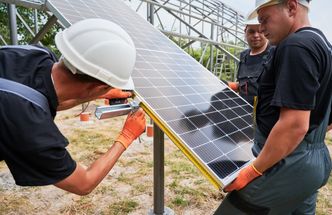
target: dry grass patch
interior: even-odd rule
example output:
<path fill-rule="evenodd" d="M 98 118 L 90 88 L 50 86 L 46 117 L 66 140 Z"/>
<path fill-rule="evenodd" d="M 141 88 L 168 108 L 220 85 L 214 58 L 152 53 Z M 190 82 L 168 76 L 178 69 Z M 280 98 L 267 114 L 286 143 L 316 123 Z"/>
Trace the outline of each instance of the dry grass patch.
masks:
<path fill-rule="evenodd" d="M 0 214 L 28 214 L 34 211 L 35 211 L 35 209 L 33 203 L 31 203 L 27 197 L 23 195 L 0 195 L 0 199 L 1 205 L 0 210 Z"/>
<path fill-rule="evenodd" d="M 97 203 L 93 201 L 93 196 L 82 196 L 84 197 L 75 198 L 71 204 L 67 206 L 60 210 L 60 213 L 63 214 L 94 214 L 94 212 L 96 207 L 95 203 Z"/>

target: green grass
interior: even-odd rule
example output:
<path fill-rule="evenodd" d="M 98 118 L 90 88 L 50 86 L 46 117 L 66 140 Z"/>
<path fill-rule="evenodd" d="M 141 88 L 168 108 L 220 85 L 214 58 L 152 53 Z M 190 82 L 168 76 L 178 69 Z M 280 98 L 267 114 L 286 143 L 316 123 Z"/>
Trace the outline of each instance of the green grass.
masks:
<path fill-rule="evenodd" d="M 124 200 L 123 200 L 113 203 L 107 208 L 106 213 L 107 214 L 111 214 L 124 215 L 129 213 L 135 210 L 139 205 L 136 201 L 130 199 L 126 199 Z"/>
<path fill-rule="evenodd" d="M 113 187 L 111 186 L 107 186 L 103 184 L 102 184 L 98 186 L 97 186 L 96 190 L 93 192 L 96 194 L 107 195 L 111 195 L 115 194 L 115 191 Z"/>
<path fill-rule="evenodd" d="M 169 162 L 169 164 L 171 172 L 172 173 L 177 175 L 190 174 L 196 173 L 197 171 L 194 165 L 186 161 L 178 160 L 179 161 Z"/>
<path fill-rule="evenodd" d="M 105 153 L 110 146 L 111 146 L 111 142 L 109 137 L 101 133 L 95 132 L 89 132 L 85 129 L 81 129 L 75 128 L 77 129 L 74 129 L 72 134 L 68 137 L 70 143 L 68 147 L 69 150 L 74 159 L 80 161 L 78 162 L 83 162 L 83 164 L 87 165 L 91 164 L 91 162 L 97 159 L 101 154 Z"/>
<path fill-rule="evenodd" d="M 328 145 L 332 145 L 332 138 L 329 136 L 325 138 L 325 143 Z"/>
<path fill-rule="evenodd" d="M 189 205 L 189 202 L 181 196 L 177 196 L 170 202 L 175 206 L 179 206 L 184 207 Z"/>
<path fill-rule="evenodd" d="M 133 185 L 134 187 L 132 191 L 132 194 L 135 195 L 143 194 L 149 192 L 149 191 L 152 192 L 153 186 L 150 184 L 143 183 L 141 184 L 137 184 Z"/>
<path fill-rule="evenodd" d="M 120 174 L 117 178 L 118 181 L 121 182 L 125 183 L 126 184 L 130 184 L 132 183 L 134 179 L 130 176 L 129 175 L 124 173 L 120 173 Z"/>
<path fill-rule="evenodd" d="M 317 205 L 317 210 L 316 208 L 317 215 L 323 215 L 332 214 L 332 172 L 326 185 L 319 190 Z"/>
<path fill-rule="evenodd" d="M 317 205 L 316 211 L 317 215 L 323 215 L 332 214 L 332 172 L 326 185 L 319 190 Z M 332 143 L 332 135 L 330 134 L 329 133 L 325 139 L 326 144 L 330 147 L 331 147 Z"/>

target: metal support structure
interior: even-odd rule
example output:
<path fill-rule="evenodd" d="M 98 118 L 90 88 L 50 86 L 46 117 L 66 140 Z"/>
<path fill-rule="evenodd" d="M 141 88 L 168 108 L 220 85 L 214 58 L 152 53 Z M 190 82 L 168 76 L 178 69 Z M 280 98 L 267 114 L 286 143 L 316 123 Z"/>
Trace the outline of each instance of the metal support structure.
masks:
<path fill-rule="evenodd" d="M 57 17 L 54 15 L 52 16 L 51 16 L 47 22 L 43 27 L 31 41 L 31 44 L 34 44 L 40 41 L 48 31 L 57 21 Z"/>
<path fill-rule="evenodd" d="M 190 46 L 191 45 L 196 42 L 196 40 L 192 40 L 187 43 L 181 46 L 181 49 L 184 49 Z"/>
<path fill-rule="evenodd" d="M 8 4 L 9 23 L 10 29 L 10 35 L 11 43 L 12 45 L 16 45 L 18 44 L 17 29 L 16 10 L 16 6 L 13 4 Z"/>
<path fill-rule="evenodd" d="M 182 23 L 186 25 L 185 26 L 189 27 L 191 29 L 201 37 L 206 39 L 208 38 L 197 30 L 184 20 L 182 19 L 174 13 L 171 11 L 167 11 L 171 14 L 176 18 Z M 220 49 L 224 52 L 230 57 L 235 60 L 238 58 L 232 54 L 225 49 L 219 46 L 220 45 L 215 45 L 216 48 Z M 213 30 L 213 26 L 215 25 L 211 25 L 211 31 Z M 213 33 L 214 32 L 211 32 L 211 36 Z"/>
<path fill-rule="evenodd" d="M 213 0 L 130 0 L 129 2 L 135 7 L 137 12 L 146 17 L 147 20 L 169 36 L 174 36 L 181 46 L 189 53 L 201 48 L 201 53 L 205 52 L 204 48 L 207 43 L 211 50 L 217 50 L 218 54 L 209 53 L 214 59 L 210 58 L 205 66 L 213 72 L 218 68 L 218 77 L 222 73 L 229 71 L 232 75 L 226 77 L 235 77 L 239 53 L 248 46 L 244 38 L 244 15 L 227 5 L 221 0 L 217 1 Z M 17 16 L 29 32 L 34 37 L 31 42 L 35 43 L 39 42 L 48 30 L 55 22 L 52 16 L 44 27 L 39 31 L 38 28 L 38 11 L 43 10 L 48 14 L 53 15 L 60 15 L 58 14 L 51 14 L 46 10 L 54 7 L 50 1 L 42 0 L 0 0 L 0 2 L 21 6 L 31 9 L 34 21 L 34 26 L 28 26 L 17 13 Z M 0 38 L 0 43 L 7 44 L 11 43 L 15 44 L 14 35 L 18 28 L 13 26 L 15 20 L 11 19 L 9 26 L 12 42 Z M 57 22 L 63 27 L 68 27 L 72 24 L 66 20 L 61 18 Z M 220 64 L 220 56 L 227 56 L 223 62 L 226 66 Z M 8 14 L 14 14 L 8 10 Z"/>
<path fill-rule="evenodd" d="M 172 31 L 159 30 L 166 35 L 170 36 L 179 37 L 186 39 L 192 40 L 195 41 L 201 41 L 199 42 L 210 44 L 217 45 L 225 47 L 231 47 L 237 49 L 239 49 L 241 51 L 245 49 L 244 47 L 237 46 L 235 45 L 222 42 L 217 42 L 214 40 L 198 37 L 189 36 L 183 35 L 178 34 L 180 33 L 170 32 Z"/>
<path fill-rule="evenodd" d="M 147 21 L 150 22 L 153 26 L 154 24 L 154 5 L 152 4 L 147 4 Z"/>
<path fill-rule="evenodd" d="M 154 178 L 153 203 L 153 208 L 147 213 L 150 215 L 172 215 L 175 213 L 170 209 L 164 207 L 164 133 L 154 122 L 153 127 L 153 156 L 154 166 L 153 170 Z M 155 9 L 153 4 L 147 4 L 147 21 L 154 25 L 154 13 Z"/>
<path fill-rule="evenodd" d="M 154 123 L 153 132 L 154 133 L 153 140 L 153 158 L 154 164 L 153 171 L 154 179 L 153 202 L 153 209 L 151 209 L 148 213 L 148 215 L 175 215 L 174 211 L 164 206 L 164 132 L 159 128 L 157 124 Z"/>
<path fill-rule="evenodd" d="M 203 49 L 203 47 L 202 46 L 202 51 L 201 56 L 199 62 L 199 63 L 203 64 L 203 60 L 207 49 L 209 45 L 208 46 L 208 42 Z"/>
<path fill-rule="evenodd" d="M 34 33 L 37 34 L 39 30 L 38 21 L 38 10 L 36 9 L 34 9 Z"/>
<path fill-rule="evenodd" d="M 159 7 L 156 11 L 160 10 L 160 8 L 164 9 L 165 10 L 171 11 L 175 13 L 190 17 L 201 22 L 204 22 L 209 24 L 213 24 L 223 29 L 224 29 L 224 31 L 229 33 L 236 37 L 238 33 L 239 34 L 243 35 L 243 31 L 237 31 L 232 28 L 227 27 L 224 25 L 220 25 L 217 21 L 210 18 L 208 17 L 215 11 L 211 11 L 207 14 L 205 14 L 201 12 L 198 14 L 191 13 L 185 12 L 183 11 L 184 7 L 182 5 L 182 1 L 180 1 L 180 4 L 179 9 L 175 9 L 171 7 L 167 6 L 163 5 L 165 4 L 160 4 L 156 2 L 149 0 L 140 0 L 138 1 L 145 2 L 148 4 L 152 4 Z M 194 26 L 195 26 L 200 22 L 198 22 L 193 25 Z M 244 42 L 245 42 L 242 38 L 238 38 L 241 40 Z M 139 8 L 136 9 L 139 10 Z"/>
<path fill-rule="evenodd" d="M 19 20 L 29 32 L 32 36 L 35 36 L 35 34 L 28 25 L 24 19 L 19 13 L 17 10 L 17 15 L 16 13 L 18 20 L 19 18 Z"/>
<path fill-rule="evenodd" d="M 214 47 L 211 43 L 210 50 L 210 72 L 213 72 L 214 64 L 213 65 L 214 55 L 213 47 Z M 214 27 L 215 26 L 211 25 L 211 40 L 215 39 L 213 38 L 214 32 Z"/>
<path fill-rule="evenodd" d="M 153 193 L 154 199 L 154 214 L 158 215 L 164 213 L 164 134 L 160 128 L 155 124 L 154 125 L 154 136 L 153 143 L 154 171 L 154 195 Z"/>
<path fill-rule="evenodd" d="M 0 41 L 5 45 L 7 45 L 7 43 L 3 37 L 4 36 L 0 35 Z"/>
<path fill-rule="evenodd" d="M 2 0 L 0 1 L 5 3 L 12 4 L 19 6 L 22 6 L 28 8 L 33 8 L 42 10 L 45 9 L 45 1 L 47 0 Z"/>

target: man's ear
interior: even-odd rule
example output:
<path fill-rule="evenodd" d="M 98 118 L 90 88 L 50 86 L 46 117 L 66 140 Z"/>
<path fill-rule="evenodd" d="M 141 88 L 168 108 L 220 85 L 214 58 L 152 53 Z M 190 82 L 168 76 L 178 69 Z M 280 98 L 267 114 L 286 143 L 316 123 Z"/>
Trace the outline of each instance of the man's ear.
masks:
<path fill-rule="evenodd" d="M 298 6 L 299 2 L 298 4 L 297 0 L 288 0 L 287 3 L 287 9 L 289 16 L 289 17 L 293 17 L 295 16 L 299 5 Z"/>

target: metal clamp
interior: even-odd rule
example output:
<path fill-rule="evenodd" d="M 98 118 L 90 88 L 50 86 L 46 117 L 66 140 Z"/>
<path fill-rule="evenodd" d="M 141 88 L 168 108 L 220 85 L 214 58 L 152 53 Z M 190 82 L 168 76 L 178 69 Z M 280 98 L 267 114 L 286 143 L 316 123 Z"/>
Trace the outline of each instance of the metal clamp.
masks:
<path fill-rule="evenodd" d="M 96 108 L 95 113 L 96 119 L 97 117 L 100 120 L 115 117 L 130 114 L 128 113 L 136 111 L 139 107 L 139 103 L 135 101 L 133 101 L 126 104 L 121 104 L 105 106 L 101 106 Z"/>

